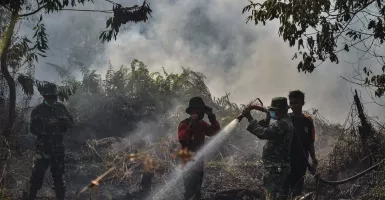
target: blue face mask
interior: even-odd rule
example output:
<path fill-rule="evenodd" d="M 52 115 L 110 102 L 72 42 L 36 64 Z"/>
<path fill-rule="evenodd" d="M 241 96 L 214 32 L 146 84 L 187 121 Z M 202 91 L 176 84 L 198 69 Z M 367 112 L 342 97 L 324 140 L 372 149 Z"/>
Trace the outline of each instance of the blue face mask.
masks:
<path fill-rule="evenodd" d="M 276 111 L 269 111 L 270 115 L 271 118 L 275 120 L 277 120 L 278 117 L 276 115 Z"/>

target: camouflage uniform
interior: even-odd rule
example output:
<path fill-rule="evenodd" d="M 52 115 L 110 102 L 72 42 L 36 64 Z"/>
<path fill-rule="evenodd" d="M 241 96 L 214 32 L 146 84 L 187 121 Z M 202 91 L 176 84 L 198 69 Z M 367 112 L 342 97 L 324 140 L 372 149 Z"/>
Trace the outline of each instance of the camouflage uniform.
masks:
<path fill-rule="evenodd" d="M 276 200 L 277 199 L 284 199 L 283 188 L 284 183 L 286 179 L 290 172 L 290 151 L 291 143 L 293 132 L 293 126 L 289 116 L 285 112 L 282 117 L 272 124 L 270 126 L 262 121 L 259 123 L 255 120 L 250 120 L 250 123 L 247 129 L 249 132 L 261 139 L 267 140 L 264 146 L 263 151 L 262 159 L 264 164 L 264 169 L 265 169 L 263 181 L 266 192 L 266 199 Z M 275 98 L 272 102 L 272 106 L 274 103 L 274 101 L 283 101 L 287 99 Z"/>
<path fill-rule="evenodd" d="M 56 102 L 55 104 L 50 106 L 45 103 L 40 104 L 32 111 L 30 129 L 31 133 L 37 136 L 37 139 L 35 149 L 35 154 L 32 172 L 28 186 L 28 193 L 24 193 L 24 199 L 31 200 L 36 198 L 37 191 L 42 187 L 45 171 L 50 166 L 53 179 L 53 184 L 52 188 L 55 190 L 57 199 L 64 200 L 65 192 L 65 187 L 63 177 L 65 171 L 64 156 L 65 158 L 64 152 L 65 148 L 63 142 L 63 136 L 73 125 L 73 118 L 62 103 Z M 52 86 L 51 93 L 47 92 L 41 94 L 45 95 L 56 95 L 56 86 Z M 55 119 L 59 121 L 57 124 L 49 125 L 48 120 Z"/>

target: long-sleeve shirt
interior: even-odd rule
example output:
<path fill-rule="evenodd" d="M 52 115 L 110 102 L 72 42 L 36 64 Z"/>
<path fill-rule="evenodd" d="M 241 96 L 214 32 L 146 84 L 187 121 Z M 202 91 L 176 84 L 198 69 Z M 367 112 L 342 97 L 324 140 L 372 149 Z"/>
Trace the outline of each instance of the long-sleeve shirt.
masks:
<path fill-rule="evenodd" d="M 256 136 L 260 139 L 267 140 L 265 144 L 263 149 L 263 153 L 262 157 L 265 167 L 284 166 L 290 167 L 290 157 L 291 143 L 293 132 L 293 126 L 291 121 L 289 117 L 285 115 L 285 117 L 279 120 L 268 126 L 263 126 L 255 120 L 251 121 L 247 129 L 251 133 Z"/>
<path fill-rule="evenodd" d="M 187 147 L 190 151 L 195 151 L 199 148 L 204 145 L 205 136 L 212 136 L 216 134 L 220 129 L 220 126 L 218 122 L 215 118 L 209 118 L 210 122 L 210 124 L 202 120 L 198 120 L 196 125 L 192 126 L 191 127 L 190 121 L 192 121 L 188 118 L 179 123 L 178 130 L 178 139 L 181 143 L 183 148 Z"/>

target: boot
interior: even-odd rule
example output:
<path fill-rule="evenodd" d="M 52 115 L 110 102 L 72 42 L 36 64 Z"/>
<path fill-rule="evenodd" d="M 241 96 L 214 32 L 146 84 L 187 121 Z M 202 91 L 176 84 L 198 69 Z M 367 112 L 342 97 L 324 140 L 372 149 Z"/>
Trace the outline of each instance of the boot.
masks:
<path fill-rule="evenodd" d="M 37 191 L 35 190 L 30 191 L 32 190 L 28 191 L 27 193 L 27 191 L 23 191 L 23 195 L 22 199 L 25 200 L 34 200 L 36 199 Z"/>
<path fill-rule="evenodd" d="M 31 185 L 27 182 L 25 185 L 25 189 L 24 187 L 23 192 L 22 199 L 25 200 L 35 200 L 36 198 L 38 189 L 35 188 L 30 186 Z"/>
<path fill-rule="evenodd" d="M 56 198 L 56 200 L 64 200 L 65 198 L 65 188 L 55 188 Z"/>

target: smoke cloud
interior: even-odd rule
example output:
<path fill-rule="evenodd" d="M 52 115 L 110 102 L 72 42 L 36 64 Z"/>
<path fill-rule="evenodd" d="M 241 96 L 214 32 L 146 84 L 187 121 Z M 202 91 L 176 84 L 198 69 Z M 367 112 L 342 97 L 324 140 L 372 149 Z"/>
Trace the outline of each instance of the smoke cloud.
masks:
<path fill-rule="evenodd" d="M 237 103 L 246 103 L 259 96 L 266 105 L 270 103 L 270 99 L 277 96 L 287 96 L 289 91 L 299 89 L 306 93 L 306 104 L 305 109 L 317 108 L 322 115 L 331 120 L 342 122 L 349 111 L 354 89 L 360 87 L 351 84 L 344 80 L 340 76 L 350 77 L 354 75 L 353 66 L 342 61 L 356 58 L 356 54 L 352 53 L 340 55 L 341 64 L 337 65 L 328 63 L 323 64 L 310 74 L 298 73 L 296 66 L 300 60 L 291 60 L 296 48 L 291 48 L 278 37 L 278 22 L 272 22 L 265 26 L 245 23 L 247 15 L 242 15 L 241 10 L 249 1 L 215 0 L 210 1 L 202 0 L 187 1 L 169 0 L 160 1 L 150 1 L 150 5 L 153 11 L 151 20 L 147 23 L 125 25 L 120 32 L 117 40 L 106 44 L 101 44 L 98 39 L 100 31 L 104 29 L 108 14 L 66 11 L 46 16 L 44 20 L 48 30 L 50 51 L 47 58 L 40 61 L 36 68 L 37 78 L 59 82 L 59 77 L 56 71 L 46 63 L 51 63 L 66 67 L 75 77 L 80 77 L 79 65 L 88 66 L 101 72 L 106 72 L 108 60 L 116 67 L 123 65 L 129 65 L 134 58 L 141 60 L 153 71 L 161 71 L 163 66 L 168 72 L 181 72 L 181 65 L 203 73 L 207 76 L 206 83 L 214 96 L 222 96 L 227 92 L 231 93 L 231 100 Z M 369 115 L 384 117 L 384 108 L 374 104 L 364 104 Z M 83 7 L 77 8 L 98 9 L 111 9 L 112 4 L 102 1 L 95 1 L 95 4 L 87 4 Z M 21 32 L 30 34 L 32 22 L 24 22 Z M 129 6 L 135 4 L 141 4 L 143 1 L 125 1 L 121 0 L 116 2 Z M 365 90 L 360 90 L 364 101 L 371 101 Z M 376 63 L 369 60 L 368 66 Z M 378 99 L 380 103 L 385 103 Z"/>

